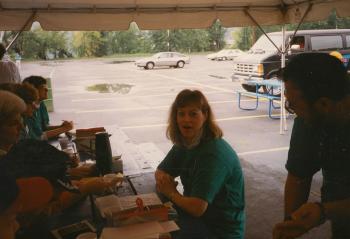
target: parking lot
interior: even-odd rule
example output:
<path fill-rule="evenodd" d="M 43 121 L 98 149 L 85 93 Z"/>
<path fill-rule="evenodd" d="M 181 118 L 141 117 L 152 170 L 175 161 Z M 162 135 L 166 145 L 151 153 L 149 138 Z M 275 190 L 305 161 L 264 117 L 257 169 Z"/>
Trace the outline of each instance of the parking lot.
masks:
<path fill-rule="evenodd" d="M 203 55 L 192 55 L 190 64 L 181 69 L 171 68 L 164 68 L 149 70 L 139 69 L 133 64 L 133 58 L 80 60 L 48 62 L 22 63 L 21 76 L 40 75 L 51 78 L 52 82 L 54 103 L 54 112 L 50 114 L 52 123 L 58 123 L 62 120 L 74 120 L 76 128 L 84 128 L 100 126 L 105 126 L 113 134 L 111 142 L 115 154 L 122 154 L 122 160 L 133 160 L 130 170 L 138 170 L 134 168 L 138 166 L 140 170 L 151 171 L 171 147 L 170 141 L 165 137 L 165 133 L 168 111 L 172 102 L 179 91 L 185 88 L 199 89 L 206 95 L 212 107 L 218 123 L 223 130 L 225 139 L 231 144 L 240 157 L 244 169 L 246 181 L 247 215 L 247 238 L 271 238 L 272 226 L 282 218 L 283 204 L 283 186 L 286 174 L 284 167 L 287 156 L 293 117 L 287 119 L 288 129 L 284 135 L 279 134 L 279 120 L 273 120 L 268 117 L 266 101 L 255 111 L 243 111 L 238 109 L 236 90 L 241 89 L 239 82 L 232 82 L 230 77 L 232 73 L 232 61 L 210 61 Z M 327 238 L 327 233 L 317 230 L 302 238 Z M 100 93 L 91 89 L 97 89 L 96 84 L 108 84 L 111 93 Z M 319 180 L 317 180 L 312 193 L 312 197 L 319 198 Z M 245 98 L 243 104 L 254 104 L 254 99 Z"/>

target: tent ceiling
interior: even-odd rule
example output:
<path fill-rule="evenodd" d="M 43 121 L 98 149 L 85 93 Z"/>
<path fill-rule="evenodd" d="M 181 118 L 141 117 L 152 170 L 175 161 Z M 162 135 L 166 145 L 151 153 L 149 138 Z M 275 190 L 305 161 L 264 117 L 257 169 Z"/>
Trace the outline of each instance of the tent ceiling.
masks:
<path fill-rule="evenodd" d="M 309 4 L 313 4 L 311 10 L 304 21 L 315 21 L 325 19 L 334 8 L 340 17 L 350 16 L 350 0 L 231 0 L 55 0 L 0 0 L 0 30 L 20 30 L 25 24 L 33 13 L 37 12 L 31 21 L 38 21 L 44 30 L 123 30 L 128 29 L 131 22 L 136 22 L 140 29 L 163 29 L 186 28 L 207 28 L 218 18 L 225 27 L 255 25 L 244 11 L 248 11 L 261 25 L 268 25 L 299 22 Z"/>

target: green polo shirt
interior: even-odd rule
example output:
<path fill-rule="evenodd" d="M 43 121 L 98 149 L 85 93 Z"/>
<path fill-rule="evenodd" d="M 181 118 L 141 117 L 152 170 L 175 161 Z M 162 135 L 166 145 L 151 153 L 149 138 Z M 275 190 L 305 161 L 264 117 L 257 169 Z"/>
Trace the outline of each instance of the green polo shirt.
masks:
<path fill-rule="evenodd" d="M 343 125 L 338 124 L 327 127 L 313 127 L 305 123 L 302 119 L 297 117 L 294 122 L 292 134 L 286 167 L 290 173 L 301 178 L 311 177 L 320 170 L 322 170 L 323 182 L 321 193 L 322 201 L 325 202 L 348 199 L 350 198 L 350 122 Z M 350 238 L 350 220 L 343 220 L 339 219 L 332 219 L 333 233 L 333 238 Z"/>
<path fill-rule="evenodd" d="M 40 139 L 44 131 L 46 131 L 47 128 L 49 124 L 49 117 L 48 112 L 46 106 L 43 101 L 40 104 L 40 106 L 34 113 L 32 117 L 26 120 L 26 123 L 29 129 L 30 135 L 34 137 L 32 137 L 30 138 Z"/>
<path fill-rule="evenodd" d="M 244 210 L 245 205 L 244 198 L 244 180 L 242 170 L 237 155 L 230 145 L 224 139 L 216 139 L 205 142 L 202 142 L 193 149 L 187 149 L 183 147 L 174 145 L 165 158 L 157 168 L 164 171 L 175 177 L 179 176 L 184 187 L 184 196 L 201 198 L 209 203 L 206 212 L 201 216 L 212 233 L 219 238 L 228 239 L 237 239 L 244 238 L 245 215 Z"/>

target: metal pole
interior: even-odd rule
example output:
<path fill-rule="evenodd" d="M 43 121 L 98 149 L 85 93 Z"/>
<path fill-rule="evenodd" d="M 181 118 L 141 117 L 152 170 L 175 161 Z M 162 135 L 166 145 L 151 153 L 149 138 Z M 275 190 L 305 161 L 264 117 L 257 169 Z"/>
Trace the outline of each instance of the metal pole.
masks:
<path fill-rule="evenodd" d="M 282 54 L 282 51 L 281 50 L 275 43 L 267 34 L 261 26 L 253 17 L 248 11 L 249 10 L 244 10 L 245 13 L 253 22 L 262 32 L 267 38 L 274 46 L 278 51 L 278 52 Z"/>
<path fill-rule="evenodd" d="M 33 20 L 36 14 L 36 11 L 33 11 L 32 15 L 31 15 L 23 26 L 20 30 L 16 35 L 13 40 L 9 43 L 10 44 L 6 46 L 6 51 L 8 51 L 8 50 L 21 34 Z"/>
<path fill-rule="evenodd" d="M 311 2 L 308 6 L 308 7 L 305 12 L 298 24 L 294 32 L 293 33 L 292 37 L 290 38 L 290 42 L 289 40 L 287 47 L 286 45 L 286 49 L 289 49 L 290 45 L 291 40 L 292 41 L 300 27 L 307 15 L 311 10 L 313 5 Z"/>
<path fill-rule="evenodd" d="M 5 34 L 5 31 L 0 31 L 0 44 L 3 40 L 3 38 Z"/>
<path fill-rule="evenodd" d="M 284 105 L 285 105 L 284 87 L 284 83 L 282 81 L 281 86 L 281 98 L 280 117 L 280 134 L 282 134 L 283 135 L 287 129 L 286 120 L 286 114 Z M 281 68 L 283 68 L 285 67 L 285 63 L 286 45 L 285 46 L 286 41 L 285 26 L 283 23 L 282 28 L 282 46 L 281 64 Z"/>
<path fill-rule="evenodd" d="M 167 32 L 167 36 L 168 42 L 167 41 L 168 51 L 170 51 L 170 31 L 168 28 Z"/>

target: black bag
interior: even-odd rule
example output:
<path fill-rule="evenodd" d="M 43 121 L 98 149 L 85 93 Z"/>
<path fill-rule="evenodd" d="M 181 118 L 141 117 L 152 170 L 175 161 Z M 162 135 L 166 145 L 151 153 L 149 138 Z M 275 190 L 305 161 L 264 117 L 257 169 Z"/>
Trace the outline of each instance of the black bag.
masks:
<path fill-rule="evenodd" d="M 49 180 L 52 184 L 62 186 L 66 190 L 73 192 L 79 192 L 78 188 L 73 185 L 67 175 L 67 161 L 69 161 L 69 156 L 65 153 L 59 150 L 45 141 L 41 141 L 32 139 L 27 139 L 21 141 L 13 146 L 7 154 L 3 158 L 1 161 L 13 176 L 17 178 L 32 177 L 38 176 L 39 177 L 43 177 Z"/>

